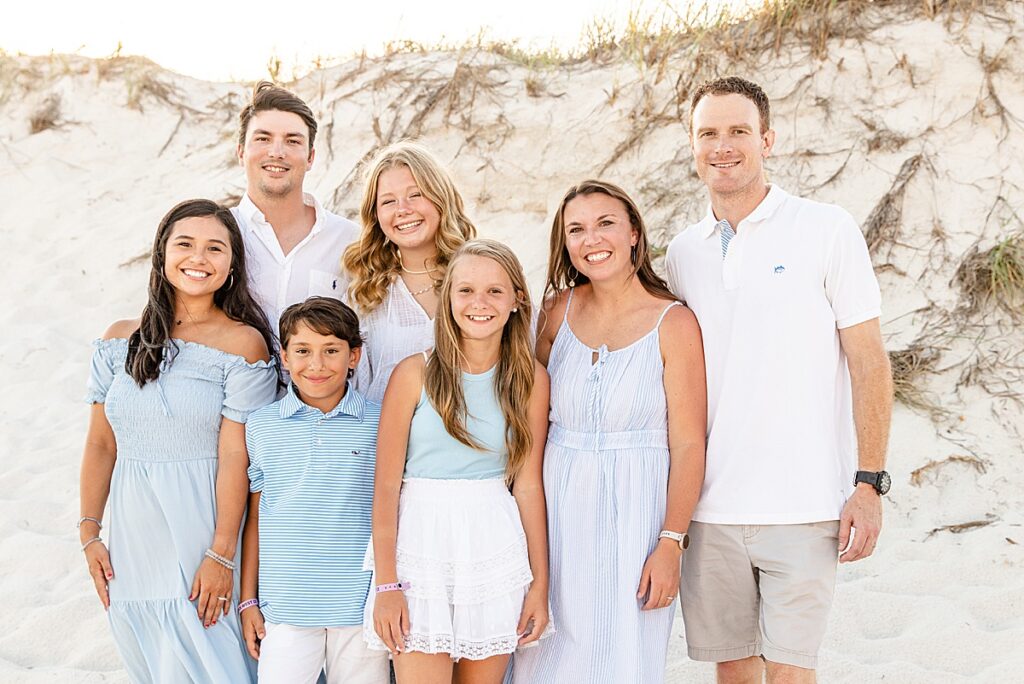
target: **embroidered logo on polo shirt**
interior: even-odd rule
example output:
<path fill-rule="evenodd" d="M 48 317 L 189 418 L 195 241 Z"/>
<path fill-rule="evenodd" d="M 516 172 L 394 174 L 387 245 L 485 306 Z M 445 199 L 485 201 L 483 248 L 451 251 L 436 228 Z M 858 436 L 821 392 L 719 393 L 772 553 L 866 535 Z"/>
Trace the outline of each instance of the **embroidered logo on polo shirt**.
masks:
<path fill-rule="evenodd" d="M 786 270 L 784 266 L 782 265 L 776 265 L 773 270 L 773 274 L 778 275 L 784 274 L 785 270 Z"/>

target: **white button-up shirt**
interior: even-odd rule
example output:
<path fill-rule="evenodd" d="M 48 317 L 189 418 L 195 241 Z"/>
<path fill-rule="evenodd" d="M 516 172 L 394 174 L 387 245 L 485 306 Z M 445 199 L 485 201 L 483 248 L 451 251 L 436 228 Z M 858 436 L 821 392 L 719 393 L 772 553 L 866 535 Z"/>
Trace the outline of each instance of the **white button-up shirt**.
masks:
<path fill-rule="evenodd" d="M 312 195 L 305 193 L 303 199 L 305 205 L 315 207 L 316 219 L 308 235 L 286 255 L 283 251 L 273 228 L 246 193 L 238 206 L 231 210 L 241 230 L 245 244 L 249 283 L 252 293 L 264 311 L 276 336 L 280 315 L 289 305 L 303 301 L 309 296 L 318 295 L 342 299 L 344 285 L 341 275 L 341 259 L 344 249 L 359 236 L 359 228 L 354 222 L 327 211 Z"/>

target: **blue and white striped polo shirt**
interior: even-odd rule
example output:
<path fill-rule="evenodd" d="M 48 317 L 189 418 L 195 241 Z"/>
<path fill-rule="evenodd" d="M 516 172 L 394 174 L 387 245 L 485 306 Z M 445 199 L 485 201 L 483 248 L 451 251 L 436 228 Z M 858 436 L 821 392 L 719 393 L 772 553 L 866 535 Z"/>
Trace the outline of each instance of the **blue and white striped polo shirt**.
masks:
<path fill-rule="evenodd" d="M 306 627 L 360 626 L 372 573 L 362 570 L 363 557 L 371 536 L 371 513 L 380 405 L 368 400 L 350 385 L 339 405 L 326 414 L 301 402 L 291 385 L 283 398 L 251 414 L 245 426 L 250 463 L 248 471 L 251 492 L 261 492 L 259 507 L 259 600 L 266 621 Z"/>

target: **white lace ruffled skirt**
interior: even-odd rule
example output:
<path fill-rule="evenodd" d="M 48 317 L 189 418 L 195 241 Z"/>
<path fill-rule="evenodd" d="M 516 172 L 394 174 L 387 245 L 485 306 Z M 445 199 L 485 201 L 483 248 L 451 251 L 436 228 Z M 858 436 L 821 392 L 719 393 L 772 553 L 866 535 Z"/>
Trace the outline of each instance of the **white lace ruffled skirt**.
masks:
<path fill-rule="evenodd" d="M 410 634 L 406 639 L 406 651 L 450 654 L 451 658 L 476 660 L 515 652 L 518 640 L 517 627 L 525 597 L 532 579 L 525 536 L 516 502 L 501 479 L 475 480 L 416 479 L 404 480 L 400 497 L 396 561 L 398 580 L 411 586 L 405 593 L 410 614 Z M 364 638 L 371 649 L 387 649 L 372 626 L 376 581 L 374 577 L 364 611 Z M 374 570 L 372 542 L 363 569 Z"/>

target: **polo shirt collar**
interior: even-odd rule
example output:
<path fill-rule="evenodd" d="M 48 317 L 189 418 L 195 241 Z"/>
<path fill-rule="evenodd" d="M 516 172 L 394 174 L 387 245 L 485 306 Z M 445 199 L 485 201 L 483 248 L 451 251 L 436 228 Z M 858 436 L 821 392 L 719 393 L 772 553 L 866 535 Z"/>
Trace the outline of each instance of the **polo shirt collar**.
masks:
<path fill-rule="evenodd" d="M 239 203 L 238 208 L 241 215 L 246 219 L 244 228 L 254 233 L 260 226 L 271 227 L 263 212 L 256 206 L 247 193 L 245 193 Z M 303 204 L 314 208 L 316 217 L 309 235 L 314 235 L 322 230 L 325 218 L 325 210 L 318 200 L 311 193 L 303 193 Z"/>
<path fill-rule="evenodd" d="M 770 184 L 768 194 L 742 222 L 747 223 L 757 223 L 770 219 L 789 195 L 776 184 Z M 714 234 L 719 221 L 715 216 L 712 207 L 709 203 L 706 215 L 699 225 L 702 237 L 706 239 Z"/>
<path fill-rule="evenodd" d="M 362 394 L 353 388 L 350 382 L 346 392 L 337 406 L 325 415 L 325 419 L 341 414 L 352 416 L 360 422 L 364 420 L 366 401 Z M 293 383 L 289 383 L 288 390 L 280 402 L 280 418 L 290 418 L 304 409 L 315 410 L 300 400 L 295 391 Z"/>

